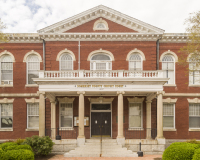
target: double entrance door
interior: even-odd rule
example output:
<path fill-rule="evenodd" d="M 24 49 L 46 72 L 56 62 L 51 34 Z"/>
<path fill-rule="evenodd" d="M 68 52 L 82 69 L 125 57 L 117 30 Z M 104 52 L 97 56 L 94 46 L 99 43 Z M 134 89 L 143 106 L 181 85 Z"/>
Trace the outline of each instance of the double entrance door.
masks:
<path fill-rule="evenodd" d="M 102 111 L 94 112 L 96 111 L 91 112 L 91 136 L 94 137 L 98 137 L 102 135 L 102 137 L 111 137 L 111 112 L 107 111 L 100 110 Z M 103 105 L 105 104 L 100 104 Z M 94 110 L 94 107 L 93 108 Z"/>

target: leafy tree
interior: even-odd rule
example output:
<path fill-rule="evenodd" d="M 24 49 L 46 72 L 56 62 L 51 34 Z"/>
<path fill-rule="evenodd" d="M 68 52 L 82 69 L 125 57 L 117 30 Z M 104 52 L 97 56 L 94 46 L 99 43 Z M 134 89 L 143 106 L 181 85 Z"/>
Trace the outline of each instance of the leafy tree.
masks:
<path fill-rule="evenodd" d="M 181 53 L 183 53 L 181 57 L 179 57 L 179 64 L 184 66 L 188 66 L 188 62 L 191 63 L 190 64 L 188 69 L 190 77 L 191 76 L 193 76 L 199 74 L 198 72 L 200 69 L 200 11 L 196 12 L 190 13 L 189 17 L 185 20 L 186 30 L 188 37 L 187 44 L 183 47 L 180 50 Z M 187 61 L 187 58 L 190 54 L 189 61 L 188 61 Z M 199 82 L 199 77 L 198 80 Z"/>
<path fill-rule="evenodd" d="M 2 30 L 6 28 L 6 27 L 1 20 L 0 18 L 0 43 L 9 41 L 7 39 L 6 33 L 5 35 L 2 31 Z"/>

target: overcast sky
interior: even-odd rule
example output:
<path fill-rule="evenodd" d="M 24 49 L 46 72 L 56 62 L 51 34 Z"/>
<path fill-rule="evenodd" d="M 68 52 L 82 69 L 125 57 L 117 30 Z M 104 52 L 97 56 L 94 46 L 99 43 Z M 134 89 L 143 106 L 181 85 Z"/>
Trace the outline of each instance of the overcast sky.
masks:
<path fill-rule="evenodd" d="M 0 0 L 0 18 L 8 28 L 2 31 L 8 33 L 34 33 L 38 30 L 62 20 L 63 20 L 84 11 L 97 6 L 101 4 L 123 13 L 147 23 L 165 30 L 165 33 L 185 33 L 184 21 L 189 15 L 189 13 L 194 12 L 200 10 L 200 0 Z"/>

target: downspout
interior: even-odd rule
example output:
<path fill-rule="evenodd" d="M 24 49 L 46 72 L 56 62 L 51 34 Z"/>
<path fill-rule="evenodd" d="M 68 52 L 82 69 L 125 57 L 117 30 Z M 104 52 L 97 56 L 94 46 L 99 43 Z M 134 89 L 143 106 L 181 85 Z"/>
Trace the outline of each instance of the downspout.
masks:
<path fill-rule="evenodd" d="M 156 42 L 156 70 L 159 70 L 159 40 L 160 40 L 159 38 Z"/>
<path fill-rule="evenodd" d="M 78 70 L 80 70 L 80 42 L 79 40 L 78 47 Z"/>
<path fill-rule="evenodd" d="M 46 48 L 45 44 L 45 40 L 43 38 L 43 69 L 45 72 L 45 51 L 46 53 L 45 46 Z"/>

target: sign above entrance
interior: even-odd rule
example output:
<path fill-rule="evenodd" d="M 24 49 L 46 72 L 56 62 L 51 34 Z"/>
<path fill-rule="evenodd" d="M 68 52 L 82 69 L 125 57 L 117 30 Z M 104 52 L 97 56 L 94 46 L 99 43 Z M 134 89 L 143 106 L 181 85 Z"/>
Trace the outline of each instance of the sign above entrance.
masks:
<path fill-rule="evenodd" d="M 122 88 L 125 86 L 123 85 L 76 85 L 77 88 Z"/>

